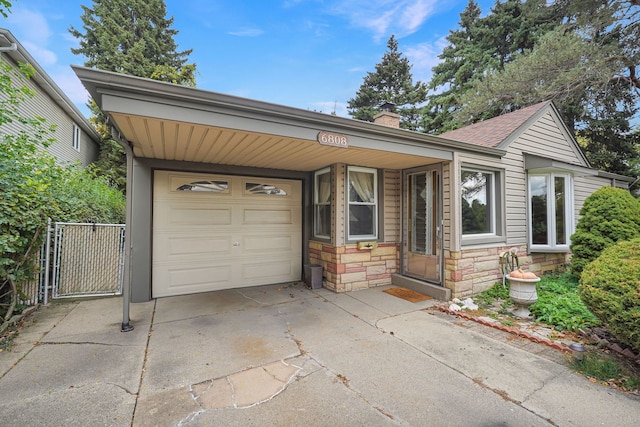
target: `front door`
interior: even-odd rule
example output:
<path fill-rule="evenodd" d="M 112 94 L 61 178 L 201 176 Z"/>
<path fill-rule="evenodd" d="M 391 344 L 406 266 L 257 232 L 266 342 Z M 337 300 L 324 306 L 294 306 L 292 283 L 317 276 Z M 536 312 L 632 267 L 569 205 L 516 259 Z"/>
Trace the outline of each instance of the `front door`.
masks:
<path fill-rule="evenodd" d="M 404 204 L 404 223 L 403 227 L 404 239 L 403 262 L 403 273 L 409 276 L 441 285 L 441 250 L 442 246 L 441 181 L 441 171 L 440 166 L 404 172 L 405 197 Z"/>

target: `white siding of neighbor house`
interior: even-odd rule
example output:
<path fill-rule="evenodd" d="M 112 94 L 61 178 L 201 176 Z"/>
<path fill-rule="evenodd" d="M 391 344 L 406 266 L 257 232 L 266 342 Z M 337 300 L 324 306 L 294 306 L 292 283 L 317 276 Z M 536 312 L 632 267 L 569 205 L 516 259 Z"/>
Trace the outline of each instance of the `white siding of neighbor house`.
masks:
<path fill-rule="evenodd" d="M 459 171 L 462 164 L 492 167 L 504 170 L 504 204 L 506 232 L 504 243 L 509 246 L 524 245 L 528 243 L 527 228 L 527 176 L 524 163 L 524 153 L 531 154 L 575 165 L 587 166 L 583 158 L 559 124 L 549 111 L 533 124 L 516 139 L 505 147 L 507 152 L 502 159 L 495 159 L 463 153 L 457 154 L 454 166 L 456 170 L 454 179 L 459 182 Z M 611 181 L 603 178 L 593 177 L 574 176 L 574 200 L 576 219 L 586 197 L 599 188 L 603 186 L 611 185 Z M 455 208 L 455 213 L 452 217 L 455 222 L 455 230 L 461 230 L 459 193 L 455 191 L 452 195 L 451 201 Z M 460 236 L 452 236 L 452 251 L 461 247 Z"/>
<path fill-rule="evenodd" d="M 45 118 L 47 126 L 55 123 L 56 129 L 52 136 L 56 141 L 48 147 L 48 151 L 57 158 L 60 164 L 64 164 L 80 162 L 84 167 L 98 158 L 98 146 L 85 131 L 80 128 L 81 132 L 80 151 L 76 151 L 73 147 L 73 130 L 74 120 L 32 79 L 21 78 L 19 82 L 14 78 L 14 84 L 23 84 L 34 90 L 36 94 L 31 98 L 27 98 L 19 105 L 19 114 L 27 118 L 40 117 Z M 16 122 L 3 125 L 2 133 L 18 133 L 23 128 L 21 124 Z M 1 60 L 15 67 L 14 63 L 6 58 L 4 54 L 0 54 Z"/>

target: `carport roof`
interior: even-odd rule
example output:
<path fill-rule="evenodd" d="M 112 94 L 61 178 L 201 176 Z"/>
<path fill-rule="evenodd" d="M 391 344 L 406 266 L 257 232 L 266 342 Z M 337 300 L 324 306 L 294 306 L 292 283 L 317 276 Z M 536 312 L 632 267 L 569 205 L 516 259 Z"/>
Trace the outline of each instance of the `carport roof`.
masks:
<path fill-rule="evenodd" d="M 436 136 L 300 109 L 126 75 L 83 67 L 73 66 L 74 70 L 95 101 L 122 137 L 131 147 L 135 157 L 302 171 L 313 171 L 336 162 L 380 168 L 404 169 L 452 159 L 454 151 L 467 151 L 498 157 L 504 155 L 504 150 L 445 139 Z M 319 132 L 329 132 L 346 136 L 349 143 L 348 149 L 322 145 L 317 141 Z"/>

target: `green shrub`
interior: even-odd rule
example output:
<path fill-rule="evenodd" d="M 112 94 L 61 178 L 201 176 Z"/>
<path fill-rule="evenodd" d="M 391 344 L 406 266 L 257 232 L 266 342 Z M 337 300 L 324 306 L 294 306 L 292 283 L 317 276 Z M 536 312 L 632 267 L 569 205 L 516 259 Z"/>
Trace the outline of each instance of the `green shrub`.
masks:
<path fill-rule="evenodd" d="M 604 250 L 599 258 L 587 265 L 582 273 L 579 288 L 580 295 L 587 306 L 607 327 L 612 334 L 620 341 L 630 346 L 636 351 L 640 351 L 640 236 L 630 241 L 621 242 Z"/>
<path fill-rule="evenodd" d="M 602 187 L 588 197 L 580 211 L 581 217 L 576 226 L 576 231 L 571 238 L 571 249 L 572 253 L 571 270 L 577 277 L 589 263 L 597 258 L 603 250 L 619 241 L 628 240 L 640 234 L 640 201 L 634 198 L 628 191 L 611 187 Z"/>
<path fill-rule="evenodd" d="M 55 141 L 56 125 L 48 125 L 43 117 L 24 117 L 20 106 L 25 100 L 34 95 L 34 91 L 21 83 L 23 78 L 31 78 L 35 73 L 32 67 L 21 65 L 16 69 L 0 61 L 0 126 L 13 123 L 21 130 L 14 133 L 1 133 L 0 138 L 0 328 L 5 328 L 17 305 L 21 282 L 32 278 L 37 269 L 36 256 L 46 231 L 47 218 L 57 221 L 72 222 L 124 222 L 125 197 L 105 181 L 78 167 L 63 168 L 56 163 L 55 158 L 44 149 Z"/>
<path fill-rule="evenodd" d="M 571 275 L 567 273 L 564 274 L 544 276 L 538 285 L 538 299 L 530 308 L 531 312 L 535 317 L 537 321 L 552 325 L 561 330 L 576 331 L 580 328 L 587 328 L 599 325 L 600 323 L 599 319 L 590 312 L 581 299 L 578 293 L 578 281 Z"/>

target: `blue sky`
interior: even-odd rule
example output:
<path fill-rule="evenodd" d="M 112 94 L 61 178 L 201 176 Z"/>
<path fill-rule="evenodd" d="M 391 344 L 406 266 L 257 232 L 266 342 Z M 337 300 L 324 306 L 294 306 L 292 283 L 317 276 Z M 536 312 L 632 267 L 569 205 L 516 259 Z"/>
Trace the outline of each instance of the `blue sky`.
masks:
<path fill-rule="evenodd" d="M 346 103 L 354 96 L 367 72 L 371 72 L 385 53 L 387 40 L 394 33 L 399 42 L 399 48 L 411 61 L 414 80 L 428 82 L 450 30 L 458 28 L 459 16 L 469 0 L 254 0 L 165 0 L 168 15 L 175 18 L 173 26 L 180 33 L 175 37 L 179 50 L 194 49 L 188 60 L 197 64 L 197 84 L 199 88 L 289 106 L 347 116 Z M 79 44 L 67 31 L 71 25 L 82 31 L 82 4 L 92 7 L 92 0 L 13 0 L 12 14 L 0 26 L 8 28 L 69 97 L 88 115 L 85 105 L 88 96 L 70 68 L 71 64 L 83 65 L 84 59 L 69 52 Z M 479 0 L 483 14 L 487 14 L 494 0 Z"/>

